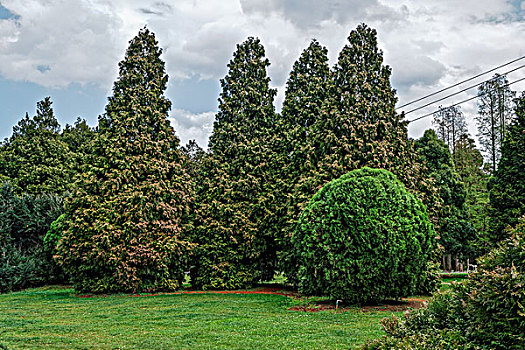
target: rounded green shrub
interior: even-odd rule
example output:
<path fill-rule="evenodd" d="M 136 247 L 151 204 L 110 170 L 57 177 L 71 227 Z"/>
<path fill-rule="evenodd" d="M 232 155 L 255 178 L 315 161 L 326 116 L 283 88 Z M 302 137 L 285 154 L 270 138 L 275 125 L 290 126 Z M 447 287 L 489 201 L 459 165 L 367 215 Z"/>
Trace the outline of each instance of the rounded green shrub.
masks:
<path fill-rule="evenodd" d="M 437 281 L 437 272 L 431 262 L 435 257 L 436 247 L 435 234 L 424 205 L 410 193 L 405 188 L 393 174 L 385 170 L 363 168 L 348 173 L 324 186 L 310 201 L 301 215 L 292 238 L 297 264 L 297 277 L 299 290 L 304 294 L 323 295 L 353 303 L 372 303 L 391 298 L 396 299 L 418 292 L 435 288 Z"/>

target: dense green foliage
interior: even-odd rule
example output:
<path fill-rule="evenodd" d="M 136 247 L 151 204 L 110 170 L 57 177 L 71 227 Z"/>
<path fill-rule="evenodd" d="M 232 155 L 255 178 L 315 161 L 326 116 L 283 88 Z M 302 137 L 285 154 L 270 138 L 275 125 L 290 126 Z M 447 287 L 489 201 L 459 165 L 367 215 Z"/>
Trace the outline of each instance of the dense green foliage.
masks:
<path fill-rule="evenodd" d="M 53 112 L 51 99 L 48 97 L 37 103 L 37 114 L 32 118 L 27 115 L 14 126 L 12 136 L 4 142 L 0 148 L 0 173 L 2 178 L 10 181 L 18 194 L 25 193 L 32 194 L 55 193 L 63 193 L 71 188 L 73 173 L 70 164 L 72 156 L 67 144 L 63 141 L 59 132 L 60 126 Z"/>
<path fill-rule="evenodd" d="M 395 113 L 396 96 L 390 82 L 391 68 L 383 64 L 383 53 L 378 48 L 376 31 L 361 23 L 356 29 L 351 31 L 347 43 L 340 53 L 338 60 L 332 72 L 332 89 L 322 111 L 320 122 L 312 132 L 312 149 L 315 149 L 317 178 L 316 183 L 321 185 L 350 171 L 365 166 L 386 169 L 393 172 L 411 189 L 417 188 L 418 182 L 415 176 L 419 167 L 414 162 L 412 147 L 408 140 L 406 123 L 402 121 L 403 116 Z"/>
<path fill-rule="evenodd" d="M 119 77 L 115 83 L 105 114 L 99 120 L 99 131 L 93 145 L 93 150 L 85 171 L 78 180 L 71 197 L 66 203 L 65 231 L 57 247 L 58 260 L 73 281 L 76 289 L 82 291 L 103 292 L 172 290 L 180 286 L 187 263 L 187 244 L 179 239 L 182 229 L 181 219 L 187 210 L 190 194 L 189 180 L 182 168 L 182 157 L 178 148 L 179 142 L 167 118 L 171 103 L 163 95 L 168 79 L 154 34 L 143 28 L 130 43 L 124 59 L 119 65 Z"/>
<path fill-rule="evenodd" d="M 516 225 L 516 228 L 507 233 L 512 236 L 480 260 L 480 266 L 477 272 L 471 274 L 466 282 L 453 285 L 452 289 L 445 293 L 433 296 L 427 308 L 409 313 L 401 320 L 394 318 L 384 322 L 385 329 L 389 335 L 364 348 L 367 349 L 436 349 L 436 345 L 440 343 L 439 349 L 495 349 L 499 350 L 522 349 L 525 342 L 525 217 Z"/>
<path fill-rule="evenodd" d="M 328 62 L 327 49 L 321 46 L 317 41 L 313 40 L 295 63 L 288 79 L 281 117 L 277 120 L 276 147 L 275 157 L 278 164 L 278 174 L 280 182 L 276 188 L 281 191 L 275 194 L 276 199 L 282 200 L 277 215 L 281 218 L 280 227 L 281 231 L 278 237 L 281 251 L 281 270 L 293 270 L 288 275 L 288 281 L 293 282 L 294 272 L 293 251 L 290 240 L 295 225 L 301 211 L 317 190 L 317 152 L 312 141 L 313 136 L 321 121 L 323 109 L 329 95 L 332 84 Z"/>
<path fill-rule="evenodd" d="M 83 172 L 83 167 L 91 156 L 93 144 L 96 136 L 96 130 L 88 126 L 85 120 L 78 118 L 73 125 L 66 124 L 61 134 L 61 137 L 64 143 L 67 144 L 70 152 L 70 167 L 75 175 Z"/>
<path fill-rule="evenodd" d="M 48 283 L 61 281 L 62 276 L 58 272 L 52 258 L 43 253 L 43 239 L 52 222 L 62 213 L 62 198 L 55 195 L 17 195 L 11 185 L 4 183 L 0 188 L 0 293 Z"/>
<path fill-rule="evenodd" d="M 59 241 L 62 237 L 65 229 L 65 224 L 66 218 L 65 214 L 61 214 L 56 220 L 52 222 L 49 229 L 44 237 L 43 243 L 44 249 L 46 253 L 52 256 L 56 253 L 56 247 Z"/>
<path fill-rule="evenodd" d="M 490 184 L 490 208 L 489 212 L 490 218 L 490 241 L 494 243 L 506 237 L 505 229 L 508 225 L 512 226 L 516 223 L 518 218 L 525 214 L 525 93 L 517 100 L 516 113 L 516 118 L 512 124 L 508 127 L 508 133 L 501 149 L 501 158 L 498 167 Z"/>
<path fill-rule="evenodd" d="M 476 251 L 484 251 L 485 239 L 485 234 L 487 230 L 487 218 L 489 198 L 487 187 L 488 175 L 482 170 L 483 166 L 483 157 L 480 151 L 476 148 L 475 141 L 467 135 L 462 135 L 454 147 L 453 159 L 455 167 L 461 181 L 464 185 L 467 194 L 465 204 L 468 214 L 469 220 L 477 232 L 478 242 L 472 242 L 476 247 Z"/>
<path fill-rule="evenodd" d="M 440 238 L 439 242 L 444 248 L 446 254 L 465 255 L 470 256 L 474 255 L 472 244 L 476 237 L 476 232 L 468 220 L 468 214 L 465 207 L 465 203 L 467 194 L 464 185 L 455 169 L 449 148 L 436 134 L 433 129 L 425 130 L 423 137 L 415 141 L 415 145 L 420 161 L 425 167 L 423 173 L 425 177 L 432 179 L 437 189 L 436 197 L 426 201 L 430 214 Z"/>
<path fill-rule="evenodd" d="M 436 247 L 434 232 L 423 204 L 407 191 L 395 176 L 388 171 L 363 168 L 348 173 L 324 186 L 311 200 L 301 215 L 292 239 L 298 263 L 299 290 L 306 294 L 326 295 L 334 299 L 342 299 L 351 303 L 365 303 L 376 302 L 389 298 L 400 298 L 417 292 L 423 289 L 430 290 L 435 289 L 436 271 L 431 267 Z"/>
<path fill-rule="evenodd" d="M 270 142 L 275 121 L 273 102 L 276 90 L 268 88 L 270 80 L 266 72 L 269 63 L 259 39 L 249 38 L 238 46 L 228 66 L 228 74 L 221 81 L 222 90 L 219 101 L 219 107 L 209 145 L 210 155 L 203 160 L 199 177 L 200 185 L 197 192 L 195 219 L 192 241 L 199 244 L 195 249 L 191 272 L 192 285 L 199 288 L 232 289 L 246 287 L 261 279 L 272 279 L 276 263 L 276 252 L 275 231 L 272 193 L 273 181 L 270 159 L 272 155 Z"/>

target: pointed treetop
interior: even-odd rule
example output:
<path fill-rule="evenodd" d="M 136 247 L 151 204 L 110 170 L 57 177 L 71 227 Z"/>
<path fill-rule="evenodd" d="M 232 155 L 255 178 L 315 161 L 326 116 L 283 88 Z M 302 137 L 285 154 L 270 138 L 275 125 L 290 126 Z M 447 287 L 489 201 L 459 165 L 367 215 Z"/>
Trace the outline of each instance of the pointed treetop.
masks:
<path fill-rule="evenodd" d="M 274 110 L 273 101 L 277 90 L 269 88 L 270 80 L 267 74 L 267 67 L 271 64 L 265 56 L 265 50 L 258 38 L 250 37 L 242 43 L 238 45 L 228 66 L 228 74 L 220 81 L 222 89 L 219 99 L 219 111 L 216 116 L 213 133 L 210 138 L 209 147 L 212 151 L 227 150 L 232 144 L 231 136 L 225 128 L 239 128 L 238 137 L 249 139 L 271 126 L 274 120 Z"/>
<path fill-rule="evenodd" d="M 391 68 L 383 63 L 383 52 L 377 47 L 377 32 L 365 24 L 361 24 L 349 34 L 348 43 L 342 50 L 339 56 L 338 62 L 334 68 L 334 77 L 337 90 L 340 97 L 339 108 L 342 112 L 354 111 L 364 120 L 376 120 L 379 115 L 389 115 L 393 116 L 396 102 L 395 92 L 390 83 Z"/>
<path fill-rule="evenodd" d="M 44 131 L 57 134 L 60 130 L 60 126 L 54 114 L 50 97 L 46 97 L 45 99 L 38 102 L 37 105 L 37 114 L 32 118 L 26 113 L 25 117 L 18 122 L 18 124 L 13 127 L 13 133 L 12 138 L 27 136 L 31 135 L 35 132 L 40 132 Z"/>

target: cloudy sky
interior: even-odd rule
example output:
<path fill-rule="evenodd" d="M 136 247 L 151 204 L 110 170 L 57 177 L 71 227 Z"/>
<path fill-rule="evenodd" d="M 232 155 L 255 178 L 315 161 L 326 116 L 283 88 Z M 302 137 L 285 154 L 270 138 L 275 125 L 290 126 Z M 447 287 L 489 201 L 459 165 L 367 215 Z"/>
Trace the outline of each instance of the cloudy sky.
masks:
<path fill-rule="evenodd" d="M 61 124 L 72 123 L 80 116 L 94 126 L 98 115 L 102 113 L 117 73 L 117 64 L 123 58 L 128 41 L 145 25 L 155 32 L 164 54 L 170 81 L 167 93 L 173 104 L 170 117 L 183 144 L 194 138 L 202 146 L 206 146 L 217 105 L 220 79 L 224 76 L 236 45 L 251 35 L 261 39 L 271 64 L 269 71 L 273 86 L 279 89 L 275 107 L 280 111 L 287 77 L 293 63 L 313 38 L 328 48 L 332 66 L 350 31 L 363 22 L 377 29 L 379 42 L 387 64 L 393 68 L 392 83 L 397 91 L 400 105 L 525 55 L 525 1 L 509 0 L 329 0 L 151 0 L 0 0 L 0 140 L 10 135 L 14 124 L 27 112 L 34 116 L 36 103 L 47 95 L 52 97 L 56 114 Z M 420 137 L 425 129 L 430 127 L 430 117 L 410 125 L 410 137 Z M 474 135 L 476 106 L 474 102 L 461 105 Z M 477 90 L 473 89 L 440 103 L 451 104 L 474 95 Z M 407 115 L 409 120 L 435 110 L 438 104 Z M 511 82 L 525 76 L 525 67 L 508 75 Z M 489 78 L 489 74 L 452 90 L 448 94 Z M 502 73 L 525 64 L 523 60 L 496 71 Z M 525 90 L 525 83 L 515 83 L 512 88 L 519 91 Z"/>

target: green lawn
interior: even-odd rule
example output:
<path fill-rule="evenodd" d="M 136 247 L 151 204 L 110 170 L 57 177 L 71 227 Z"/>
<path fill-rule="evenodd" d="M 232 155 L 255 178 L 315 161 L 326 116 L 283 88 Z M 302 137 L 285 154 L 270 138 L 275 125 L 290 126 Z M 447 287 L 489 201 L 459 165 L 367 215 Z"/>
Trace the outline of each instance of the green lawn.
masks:
<path fill-rule="evenodd" d="M 281 295 L 240 294 L 199 294 L 165 295 L 141 297 L 115 296 L 88 298 L 77 298 L 72 289 L 50 288 L 33 289 L 0 295 L 0 343 L 11 349 L 259 349 L 348 349 L 382 334 L 380 323 L 381 318 L 392 315 L 388 312 L 362 312 L 357 309 L 337 314 L 330 310 L 311 313 L 287 310 L 300 302 Z"/>

